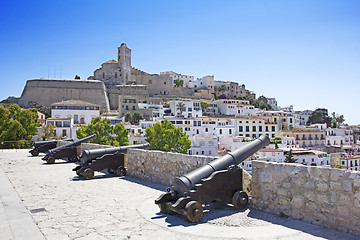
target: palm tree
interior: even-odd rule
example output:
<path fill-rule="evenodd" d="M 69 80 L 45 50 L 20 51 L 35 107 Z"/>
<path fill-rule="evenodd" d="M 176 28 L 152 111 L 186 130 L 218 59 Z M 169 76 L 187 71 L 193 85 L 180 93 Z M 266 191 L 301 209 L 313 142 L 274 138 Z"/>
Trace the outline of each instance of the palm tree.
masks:
<path fill-rule="evenodd" d="M 179 102 L 176 106 L 176 111 L 181 113 L 179 114 L 182 115 L 182 112 L 185 111 L 185 104 L 183 102 Z"/>

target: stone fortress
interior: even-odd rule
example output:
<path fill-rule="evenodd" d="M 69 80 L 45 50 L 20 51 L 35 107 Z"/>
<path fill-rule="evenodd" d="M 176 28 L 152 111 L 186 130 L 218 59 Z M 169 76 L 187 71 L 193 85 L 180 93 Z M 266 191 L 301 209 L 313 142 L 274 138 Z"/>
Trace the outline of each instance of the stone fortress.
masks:
<path fill-rule="evenodd" d="M 196 80 L 191 76 L 177 74 L 171 71 L 163 72 L 159 74 L 151 74 L 132 67 L 131 62 L 131 49 L 128 48 L 124 42 L 118 49 L 118 59 L 108 61 L 102 64 L 100 68 L 95 70 L 93 75 L 86 80 L 72 79 L 38 79 L 28 80 L 18 103 L 22 108 L 32 107 L 49 106 L 53 103 L 71 99 L 84 101 L 100 105 L 101 112 L 106 112 L 119 109 L 119 101 L 127 96 L 136 96 L 138 102 L 145 102 L 153 104 L 161 104 L 169 100 L 182 98 L 191 99 L 199 99 L 210 100 L 214 99 L 215 88 L 222 85 L 230 96 L 254 96 L 251 92 L 245 89 L 245 86 L 232 82 L 214 81 L 214 76 L 206 76 Z M 187 79 L 182 87 L 176 86 L 175 79 Z"/>

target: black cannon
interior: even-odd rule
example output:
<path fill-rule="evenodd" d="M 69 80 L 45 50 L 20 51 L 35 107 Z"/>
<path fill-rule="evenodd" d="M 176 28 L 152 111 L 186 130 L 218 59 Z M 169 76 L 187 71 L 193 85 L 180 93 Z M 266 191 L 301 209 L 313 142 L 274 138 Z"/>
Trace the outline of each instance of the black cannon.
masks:
<path fill-rule="evenodd" d="M 86 179 L 91 179 L 94 175 L 94 171 L 100 171 L 106 168 L 109 173 L 115 173 L 119 176 L 123 176 L 126 175 L 126 170 L 124 160 L 124 153 L 126 153 L 128 148 L 142 148 L 142 149 L 151 147 L 149 143 L 144 144 L 132 145 L 117 147 L 102 149 L 84 150 L 80 158 L 82 164 L 73 169 L 78 176 L 82 176 Z"/>
<path fill-rule="evenodd" d="M 38 156 L 40 152 L 41 153 L 44 153 L 51 149 L 56 148 L 57 144 L 60 141 L 56 140 L 51 140 L 49 141 L 42 141 L 34 142 L 33 145 L 33 149 L 28 152 L 30 152 L 32 156 Z M 69 139 L 65 141 L 74 141 Z"/>
<path fill-rule="evenodd" d="M 48 150 L 42 160 L 46 161 L 48 163 L 54 163 L 56 159 L 60 159 L 65 157 L 71 162 L 75 162 L 79 161 L 79 158 L 77 152 L 77 147 L 82 143 L 87 142 L 91 140 L 96 138 L 98 136 L 95 134 L 88 136 L 78 140 L 71 143 L 66 144 L 62 146 L 57 147 L 53 149 Z"/>
<path fill-rule="evenodd" d="M 171 213 L 175 212 L 185 216 L 190 222 L 197 222 L 202 218 L 203 212 L 203 205 L 216 201 L 228 204 L 232 204 L 235 208 L 244 209 L 248 203 L 248 197 L 247 193 L 243 191 L 243 186 L 242 181 L 243 171 L 238 165 L 260 149 L 266 146 L 270 143 L 270 139 L 265 135 L 230 153 L 186 174 L 181 177 L 175 178 L 173 182 L 173 186 L 160 196 L 155 202 L 163 213 Z"/>

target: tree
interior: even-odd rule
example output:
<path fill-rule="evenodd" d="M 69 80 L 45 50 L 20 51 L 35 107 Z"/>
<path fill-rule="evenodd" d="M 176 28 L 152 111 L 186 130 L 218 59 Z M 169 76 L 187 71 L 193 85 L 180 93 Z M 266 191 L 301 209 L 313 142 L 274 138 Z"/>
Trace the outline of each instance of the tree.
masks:
<path fill-rule="evenodd" d="M 99 117 L 95 117 L 97 118 L 92 119 L 91 124 L 87 125 L 84 125 L 79 129 L 76 132 L 79 139 L 89 136 L 93 134 L 97 134 L 97 138 L 89 142 L 103 145 L 107 145 L 118 146 L 123 144 L 127 145 L 128 142 L 127 131 L 122 124 L 118 124 L 114 127 L 110 125 L 110 120 L 106 119 L 102 119 Z M 111 135 L 115 134 L 118 136 L 114 137 Z"/>
<path fill-rule="evenodd" d="M 111 145 L 116 146 L 123 146 L 128 145 L 128 130 L 122 125 L 124 124 L 116 124 L 114 128 L 113 133 L 117 135 L 116 136 L 113 141 Z"/>
<path fill-rule="evenodd" d="M 54 137 L 54 131 L 55 127 L 49 123 L 48 124 L 42 127 L 44 131 L 44 132 L 41 136 L 41 137 L 45 137 L 45 139 L 48 139 Z"/>
<path fill-rule="evenodd" d="M 343 115 L 340 115 L 340 116 L 334 112 L 332 114 L 331 121 L 332 125 L 331 126 L 332 128 L 336 128 L 340 126 L 345 120 Z"/>
<path fill-rule="evenodd" d="M 176 128 L 169 120 L 165 120 L 161 123 L 157 123 L 150 127 L 146 128 L 146 134 L 147 140 L 151 145 L 150 149 L 155 150 L 159 150 L 167 152 L 174 152 L 186 154 L 188 149 L 191 147 L 191 141 L 189 140 L 187 135 L 183 132 L 182 128 Z"/>
<path fill-rule="evenodd" d="M 329 125 L 330 127 L 331 119 L 328 115 L 328 110 L 324 108 L 318 108 L 310 114 L 309 118 L 307 123 L 310 124 L 322 123 L 326 123 L 328 127 Z"/>
<path fill-rule="evenodd" d="M 76 75 L 75 75 L 74 79 L 80 79 L 80 76 Z"/>
<path fill-rule="evenodd" d="M 209 103 L 205 102 L 201 102 L 201 107 L 203 112 L 205 112 L 208 107 L 209 107 Z"/>
<path fill-rule="evenodd" d="M 30 141 L 33 135 L 36 135 L 39 124 L 37 120 L 38 118 L 37 113 L 35 109 L 29 109 L 25 110 L 20 108 L 17 104 L 11 104 L 7 110 L 2 106 L 0 106 L 0 141 L 20 141 L 24 140 L 26 141 Z M 13 143 L 9 144 L 9 148 L 27 147 L 31 146 L 29 142 L 25 143 Z"/>
<path fill-rule="evenodd" d="M 143 119 L 143 117 L 137 112 L 135 112 L 132 116 L 131 120 L 131 124 L 138 124 L 141 119 Z"/>
<path fill-rule="evenodd" d="M 177 79 L 175 81 L 175 86 L 178 87 L 183 87 L 183 80 Z"/>
<path fill-rule="evenodd" d="M 297 163 L 297 160 L 294 158 L 293 157 L 292 149 L 290 149 L 290 150 L 284 161 L 286 163 Z"/>
<path fill-rule="evenodd" d="M 179 102 L 176 106 L 176 111 L 181 113 L 179 114 L 182 115 L 182 112 L 185 111 L 185 104 L 183 102 Z"/>
<path fill-rule="evenodd" d="M 132 121 L 132 117 L 131 113 L 127 112 L 125 115 L 124 120 L 126 122 L 131 122 Z"/>

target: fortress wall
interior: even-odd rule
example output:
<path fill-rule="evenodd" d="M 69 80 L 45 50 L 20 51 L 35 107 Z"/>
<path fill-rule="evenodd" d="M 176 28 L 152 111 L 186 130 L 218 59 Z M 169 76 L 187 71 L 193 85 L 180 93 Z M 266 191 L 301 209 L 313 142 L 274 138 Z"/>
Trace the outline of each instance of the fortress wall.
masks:
<path fill-rule="evenodd" d="M 104 84 L 100 81 L 94 80 L 80 80 L 46 79 L 35 79 L 33 80 L 28 80 L 21 96 L 18 102 L 20 106 L 25 108 L 29 106 L 29 102 L 36 103 L 37 106 L 49 106 L 53 103 L 57 102 L 61 102 L 63 100 L 81 100 L 92 103 L 100 105 L 100 111 L 105 112 L 109 111 L 109 105 L 106 93 L 106 89 Z"/>
<path fill-rule="evenodd" d="M 305 166 L 298 164 L 273 163 L 260 161 L 253 161 L 252 191 L 252 204 L 257 208 L 268 212 L 292 217 L 297 219 L 331 228 L 360 236 L 360 172 L 311 166 Z"/>
<path fill-rule="evenodd" d="M 110 104 L 110 109 L 114 110 L 118 110 L 119 108 L 119 95 L 132 96 L 137 96 L 138 99 L 143 99 L 148 101 L 147 86 L 143 85 L 115 85 L 117 86 L 109 87 L 107 90 L 109 100 Z"/>

